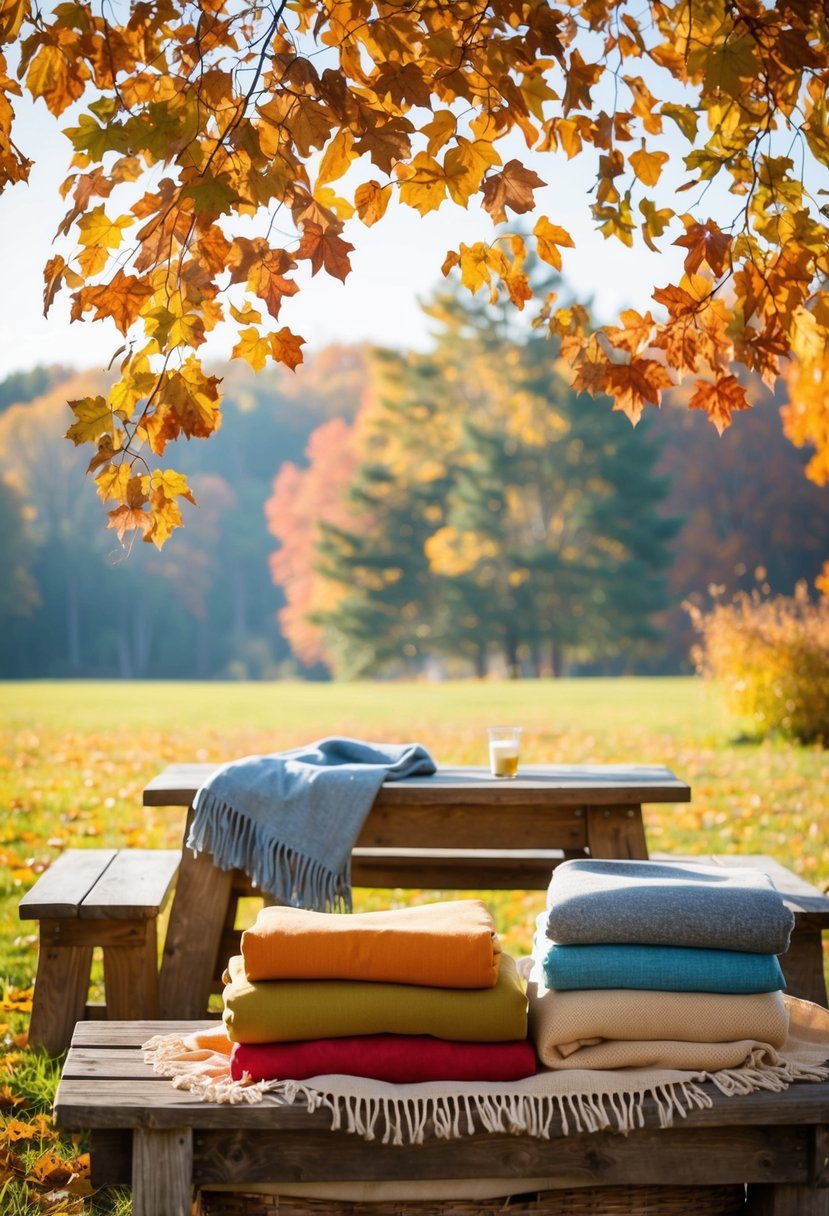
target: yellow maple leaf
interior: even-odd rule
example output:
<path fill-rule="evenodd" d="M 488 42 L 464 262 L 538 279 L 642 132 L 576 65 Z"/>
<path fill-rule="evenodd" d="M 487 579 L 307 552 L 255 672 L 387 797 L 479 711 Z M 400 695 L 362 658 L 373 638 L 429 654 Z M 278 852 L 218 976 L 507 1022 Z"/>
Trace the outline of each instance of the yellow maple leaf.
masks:
<path fill-rule="evenodd" d="M 262 336 L 257 328 L 251 325 L 239 332 L 239 340 L 232 350 L 231 357 L 244 359 L 255 372 L 262 371 L 271 352 L 270 343 L 267 336 Z"/>
<path fill-rule="evenodd" d="M 354 200 L 358 216 L 366 226 L 371 226 L 383 217 L 386 211 L 391 194 L 391 189 L 390 185 L 382 186 L 377 180 L 373 179 L 360 185 L 355 192 Z"/>
<path fill-rule="evenodd" d="M 400 191 L 400 199 L 402 203 L 416 209 L 423 215 L 439 208 L 446 196 L 448 184 L 443 166 L 426 152 L 421 152 L 416 155 L 408 166 L 398 166 L 398 175 L 404 178 Z"/>
<path fill-rule="evenodd" d="M 96 481 L 100 498 L 104 502 L 111 500 L 119 502 L 125 502 L 127 498 L 127 489 L 132 473 L 130 464 L 123 459 L 119 464 L 108 464 L 96 476 Z"/>
<path fill-rule="evenodd" d="M 119 443 L 123 433 L 116 424 L 116 416 L 125 417 L 121 412 L 113 410 L 104 397 L 99 395 L 67 402 L 75 417 L 75 421 L 66 432 L 65 438 L 71 439 L 75 446 L 88 442 L 97 443 L 102 436 L 107 435 L 113 443 L 117 438 Z"/>
<path fill-rule="evenodd" d="M 536 245 L 538 256 L 559 271 L 562 267 L 562 260 L 559 247 L 574 247 L 574 243 L 568 232 L 559 226 L 553 224 L 545 217 L 540 217 L 533 229 L 533 234 L 536 238 Z"/>
<path fill-rule="evenodd" d="M 629 162 L 638 179 L 648 186 L 655 186 L 659 180 L 663 168 L 669 157 L 667 153 L 659 151 L 648 151 L 643 144 L 642 148 L 632 154 L 629 158 Z"/>
<path fill-rule="evenodd" d="M 120 246 L 123 236 L 123 230 L 134 223 L 134 217 L 123 215 L 112 221 L 106 214 L 104 205 L 100 204 L 85 215 L 78 221 L 79 237 L 80 244 L 89 247 L 97 246 L 108 249 L 115 249 Z"/>
<path fill-rule="evenodd" d="M 345 127 L 339 130 L 327 146 L 321 160 L 317 176 L 317 187 L 340 178 L 346 173 L 349 167 L 356 157 L 354 149 L 354 136 L 349 128 Z"/>
<path fill-rule="evenodd" d="M 455 133 L 457 128 L 457 120 L 454 114 L 449 110 L 437 110 L 431 120 L 420 128 L 422 134 L 427 135 L 427 152 L 434 157 L 437 153 Z"/>

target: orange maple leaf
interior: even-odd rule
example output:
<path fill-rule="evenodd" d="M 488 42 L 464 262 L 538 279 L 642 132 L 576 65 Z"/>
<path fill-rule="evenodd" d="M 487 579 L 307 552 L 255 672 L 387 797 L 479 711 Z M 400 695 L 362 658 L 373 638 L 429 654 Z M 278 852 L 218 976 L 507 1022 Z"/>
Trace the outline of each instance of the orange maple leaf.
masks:
<path fill-rule="evenodd" d="M 673 243 L 688 250 L 684 264 L 686 273 L 691 274 L 695 273 L 704 261 L 716 276 L 723 273 L 732 238 L 720 229 L 716 222 L 709 218 L 704 225 L 694 221 L 688 223 L 684 235 L 676 239 Z"/>
<path fill-rule="evenodd" d="M 124 273 L 120 268 L 107 284 L 84 287 L 72 296 L 76 306 L 73 310 L 73 319 L 90 309 L 95 308 L 94 321 L 107 317 L 111 318 L 124 336 L 138 317 L 145 302 L 154 295 L 154 289 L 146 281 Z"/>
<path fill-rule="evenodd" d="M 296 254 L 297 259 L 310 259 L 313 274 L 324 268 L 327 273 L 344 281 L 350 270 L 349 253 L 355 249 L 353 245 L 343 239 L 335 232 L 324 230 L 318 223 L 308 222 L 304 226 L 301 242 Z"/>
<path fill-rule="evenodd" d="M 751 408 L 744 386 L 731 373 L 716 379 L 713 383 L 700 380 L 694 381 L 696 390 L 689 401 L 689 408 L 704 410 L 720 434 L 731 425 L 733 412 Z"/>
<path fill-rule="evenodd" d="M 284 327 L 278 331 L 269 335 L 270 346 L 273 359 L 277 362 L 284 364 L 293 370 L 303 361 L 303 354 L 300 348 L 305 342 L 304 338 L 293 334 L 288 328 Z"/>
<path fill-rule="evenodd" d="M 285 277 L 285 273 L 296 266 L 294 259 L 283 249 L 268 249 L 261 258 L 250 266 L 248 277 L 248 285 L 251 291 L 265 302 L 269 312 L 274 318 L 278 318 L 283 298 L 293 296 L 299 289 L 296 282 Z"/>
<path fill-rule="evenodd" d="M 634 424 L 639 421 L 645 404 L 650 403 L 659 406 L 661 402 L 661 390 L 670 387 L 673 382 L 666 367 L 655 360 L 643 358 L 632 358 L 629 363 L 608 364 L 605 390 L 614 398 L 613 409 L 623 411 Z"/>
<path fill-rule="evenodd" d="M 520 214 L 533 210 L 535 206 L 533 191 L 547 184 L 533 171 L 526 169 L 518 159 L 512 159 L 506 164 L 501 172 L 487 176 L 482 188 L 484 208 L 490 213 L 496 222 L 504 222 L 506 218 L 506 207 Z"/>

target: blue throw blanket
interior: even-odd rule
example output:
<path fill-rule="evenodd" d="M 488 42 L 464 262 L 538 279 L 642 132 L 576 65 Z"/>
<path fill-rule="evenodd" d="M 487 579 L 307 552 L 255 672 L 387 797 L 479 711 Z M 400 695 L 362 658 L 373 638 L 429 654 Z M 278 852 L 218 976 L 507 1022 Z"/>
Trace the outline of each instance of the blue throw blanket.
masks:
<path fill-rule="evenodd" d="M 579 859 L 566 861 L 555 869 L 547 893 L 548 918 L 546 935 L 553 942 L 570 945 L 619 943 L 700 947 L 779 955 L 787 949 L 795 919 L 766 873 L 749 868 L 709 866 L 702 863 Z"/>
<path fill-rule="evenodd" d="M 534 958 L 541 967 L 547 987 L 558 991 L 582 989 L 627 989 L 734 994 L 763 993 L 785 989 L 785 979 L 776 955 L 701 948 L 623 944 L 571 945 L 551 944 L 545 936 L 547 913 L 539 917 L 533 952 Z"/>
<path fill-rule="evenodd" d="M 348 738 L 333 737 L 273 755 L 248 757 L 228 764 L 213 774 L 197 793 L 187 844 L 194 852 L 209 852 L 220 869 L 242 869 L 261 890 L 283 904 L 326 911 L 351 909 L 350 857 L 352 848 L 383 781 L 435 774 L 437 765 L 420 744 L 375 744 Z"/>

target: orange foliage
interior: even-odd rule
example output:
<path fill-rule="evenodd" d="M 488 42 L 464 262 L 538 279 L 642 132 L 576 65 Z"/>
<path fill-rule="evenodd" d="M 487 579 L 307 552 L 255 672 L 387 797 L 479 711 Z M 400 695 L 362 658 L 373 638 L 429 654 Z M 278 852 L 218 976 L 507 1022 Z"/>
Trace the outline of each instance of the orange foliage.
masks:
<path fill-rule="evenodd" d="M 829 467 L 826 395 L 813 390 L 814 371 L 825 377 L 829 323 L 829 223 L 807 187 L 806 174 L 829 161 L 829 39 L 823 6 L 757 0 L 632 4 L 630 0 L 511 0 L 393 3 L 351 0 L 237 7 L 224 0 L 193 6 L 174 0 L 133 0 L 104 15 L 88 0 L 42 11 L 27 0 L 0 0 L 0 49 L 15 44 L 21 82 L 58 118 L 74 105 L 71 169 L 61 189 L 70 206 L 58 232 L 67 244 L 46 266 L 45 308 L 61 290 L 71 292 L 73 319 L 111 317 L 125 337 L 117 381 L 105 396 L 76 399 L 70 438 L 93 449 L 89 466 L 118 534 L 134 530 L 159 547 L 182 521 L 180 502 L 193 497 L 185 479 L 144 466 L 178 437 L 209 437 L 222 421 L 220 385 L 203 368 L 197 352 L 216 325 L 237 326 L 234 355 L 257 367 L 301 362 L 303 338 L 272 323 L 307 271 L 347 279 L 357 225 L 382 223 L 391 196 L 423 215 L 444 205 L 479 206 L 497 223 L 536 211 L 543 179 L 520 159 L 520 148 L 596 161 L 596 182 L 588 213 L 603 236 L 654 250 L 669 242 L 686 249 L 683 277 L 653 291 L 661 311 L 647 323 L 592 329 L 586 314 L 556 307 L 554 294 L 542 300 L 534 321 L 562 339 L 576 384 L 608 396 L 634 421 L 688 372 L 697 380 L 692 401 L 722 431 L 747 404 L 739 386 L 740 364 L 772 385 L 792 354 L 803 367 L 792 374 L 791 438 L 818 448 L 810 475 L 825 479 Z M 528 238 L 506 233 L 447 254 L 443 270 L 458 264 L 464 284 L 524 308 L 533 296 L 524 268 L 528 246 L 555 268 L 573 239 L 553 216 L 540 215 Z M 13 141 L 15 83 L 0 53 L 0 188 L 27 178 L 30 162 Z M 686 145 L 679 184 L 661 140 L 668 119 Z M 715 219 L 701 209 L 714 181 L 724 201 Z M 242 235 L 240 222 L 258 218 L 260 235 Z M 794 127 L 799 154 L 788 155 Z"/>
<path fill-rule="evenodd" d="M 287 604 L 279 612 L 280 625 L 294 652 L 308 667 L 327 660 L 322 630 L 307 618 L 317 609 L 331 610 L 342 596 L 342 589 L 317 577 L 308 559 L 320 535 L 320 524 L 354 523 L 344 504 L 344 491 L 357 465 L 357 455 L 353 439 L 354 428 L 336 417 L 317 428 L 311 435 L 306 452 L 310 464 L 304 471 L 292 462 L 284 463 L 273 482 L 273 495 L 264 506 L 269 530 L 280 541 L 280 548 L 270 557 L 273 579 L 283 588 Z"/>

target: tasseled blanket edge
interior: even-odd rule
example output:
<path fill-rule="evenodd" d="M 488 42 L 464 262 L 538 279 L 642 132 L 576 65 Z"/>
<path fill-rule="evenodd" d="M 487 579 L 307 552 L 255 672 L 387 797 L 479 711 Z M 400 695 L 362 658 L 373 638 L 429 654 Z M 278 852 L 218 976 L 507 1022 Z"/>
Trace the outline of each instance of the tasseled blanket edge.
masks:
<path fill-rule="evenodd" d="M 201 791 L 186 844 L 194 853 L 209 852 L 220 869 L 242 869 L 260 890 L 288 905 L 325 911 L 348 912 L 352 905 L 350 873 L 339 873 L 295 847 L 276 840 L 269 831 L 208 791 Z"/>
<path fill-rule="evenodd" d="M 195 1053 L 182 1039 L 159 1035 L 144 1045 L 145 1060 L 158 1073 L 171 1079 L 174 1087 L 192 1092 L 199 1100 L 223 1103 L 259 1103 L 266 1094 L 280 1098 L 286 1105 L 304 1103 L 310 1113 L 322 1108 L 331 1112 L 331 1130 L 342 1130 L 372 1141 L 395 1145 L 423 1143 L 427 1134 L 439 1139 L 459 1138 L 483 1129 L 493 1133 L 526 1134 L 548 1140 L 555 1129 L 566 1135 L 608 1131 L 625 1135 L 646 1125 L 644 1102 L 649 1097 L 656 1103 L 659 1128 L 666 1128 L 695 1109 L 711 1108 L 713 1098 L 693 1080 L 638 1085 L 623 1093 L 569 1093 L 538 1095 L 513 1093 L 411 1096 L 345 1095 L 297 1081 L 234 1081 L 229 1078 L 226 1061 L 210 1066 L 211 1052 Z M 829 1068 L 804 1065 L 782 1060 L 777 1065 L 750 1059 L 745 1067 L 704 1074 L 726 1097 L 761 1090 L 781 1091 L 794 1081 L 829 1080 Z"/>

